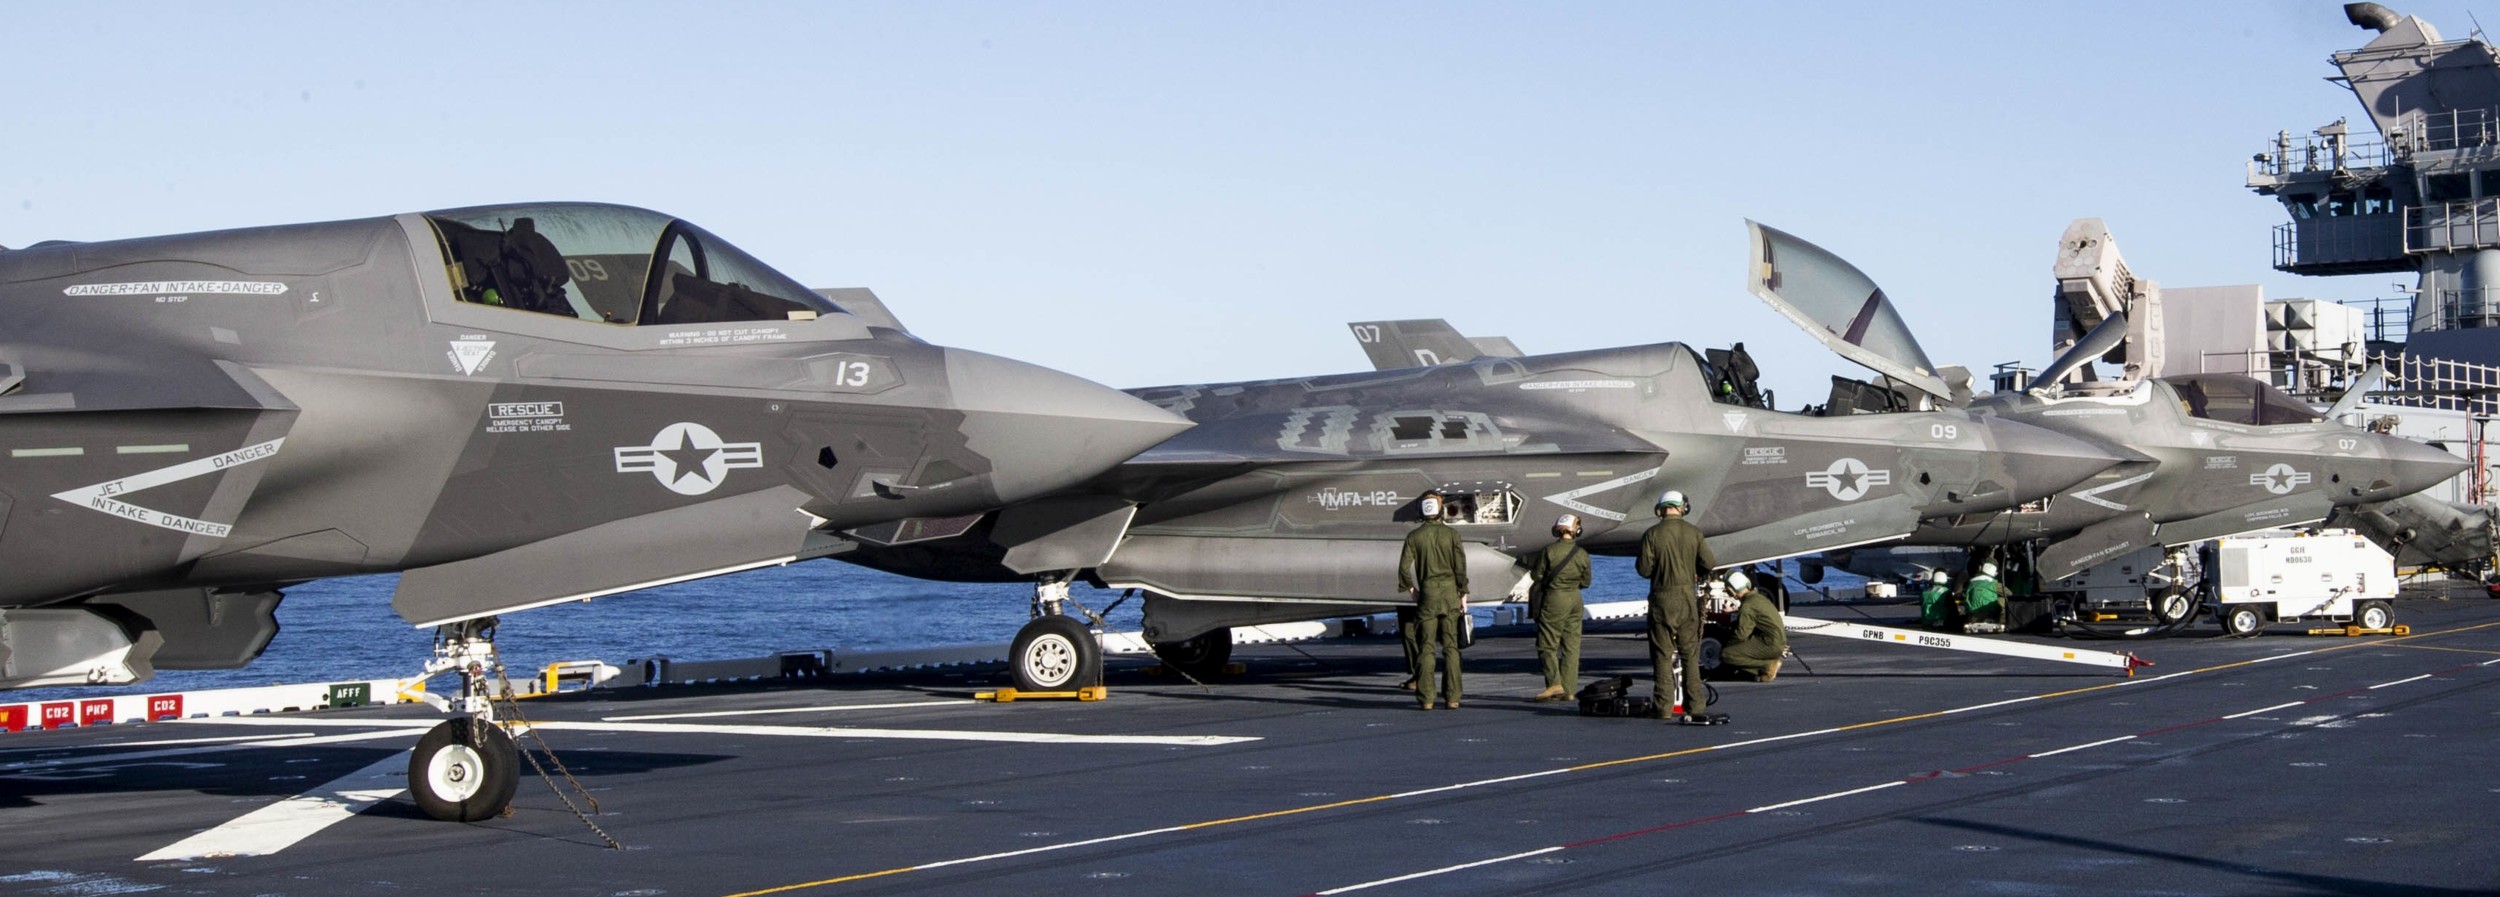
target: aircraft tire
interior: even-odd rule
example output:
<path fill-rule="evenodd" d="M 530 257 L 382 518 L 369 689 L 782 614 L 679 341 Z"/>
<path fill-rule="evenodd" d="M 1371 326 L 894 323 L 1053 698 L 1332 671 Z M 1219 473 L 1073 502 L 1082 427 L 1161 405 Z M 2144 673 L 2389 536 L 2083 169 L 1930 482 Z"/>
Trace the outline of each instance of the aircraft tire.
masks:
<path fill-rule="evenodd" d="M 2249 635 L 2263 628 L 2266 622 L 2262 613 L 2254 606 L 2228 606 L 2223 613 L 2222 621 L 2225 631 L 2232 635 Z"/>
<path fill-rule="evenodd" d="M 512 738 L 493 723 L 464 718 L 446 721 L 428 731 L 412 750 L 407 781 L 414 800 L 428 816 L 442 821 L 475 822 L 501 815 L 509 806 L 517 787 L 520 759 Z"/>
<path fill-rule="evenodd" d="M 2194 617 L 2199 605 L 2193 593 L 2185 590 L 2181 590 L 2155 596 L 2151 600 L 2153 614 L 2160 623 L 2175 625 Z"/>
<path fill-rule="evenodd" d="M 1100 685 L 1102 681 L 1102 658 L 1100 645 L 1086 625 L 1074 617 L 1062 614 L 1040 616 L 1020 628 L 1011 646 L 1010 664 L 1016 688 L 1021 691 L 1065 691 Z"/>
<path fill-rule="evenodd" d="M 1232 630 L 1228 627 L 1220 627 L 1190 638 L 1174 642 L 1153 643 L 1152 648 L 1157 658 L 1166 665 L 1194 678 L 1204 678 L 1219 675 L 1230 660 L 1233 644 Z"/>
<path fill-rule="evenodd" d="M 1716 636 L 1704 636 L 1699 642 L 1697 653 L 1700 668 L 1706 674 L 1719 670 L 1722 665 L 1722 643 Z"/>
<path fill-rule="evenodd" d="M 2374 600 L 2361 603 L 2356 609 L 2354 620 L 2355 624 L 2366 629 L 2386 629 L 2393 626 L 2392 608 L 2387 602 Z"/>

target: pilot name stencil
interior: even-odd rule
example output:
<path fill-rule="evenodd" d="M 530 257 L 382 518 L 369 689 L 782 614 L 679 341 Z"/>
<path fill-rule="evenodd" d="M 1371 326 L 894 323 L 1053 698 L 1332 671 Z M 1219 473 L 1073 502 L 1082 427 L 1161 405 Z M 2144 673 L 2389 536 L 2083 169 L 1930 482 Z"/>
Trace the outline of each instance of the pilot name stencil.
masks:
<path fill-rule="evenodd" d="M 648 472 L 665 487 L 682 495 L 703 495 L 715 490 L 726 478 L 728 470 L 763 468 L 761 442 L 727 443 L 712 429 L 699 423 L 681 422 L 663 427 L 648 445 L 614 447 L 615 469 L 618 473 Z"/>

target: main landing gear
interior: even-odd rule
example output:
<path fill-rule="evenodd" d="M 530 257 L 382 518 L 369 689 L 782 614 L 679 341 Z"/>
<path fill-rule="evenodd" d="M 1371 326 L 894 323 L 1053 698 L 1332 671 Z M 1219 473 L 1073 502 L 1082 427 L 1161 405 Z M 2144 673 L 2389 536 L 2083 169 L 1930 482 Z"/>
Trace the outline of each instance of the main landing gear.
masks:
<path fill-rule="evenodd" d="M 1019 629 L 1011 646 L 1010 667 L 1018 691 L 1071 691 L 1101 685 L 1103 678 L 1102 648 L 1089 623 L 1065 612 L 1072 604 L 1068 580 L 1063 576 L 1045 578 L 1036 584 L 1031 621 Z"/>
<path fill-rule="evenodd" d="M 425 666 L 426 677 L 457 670 L 462 679 L 461 696 L 455 700 L 426 696 L 427 702 L 442 710 L 464 714 L 463 718 L 446 721 L 425 733 L 414 749 L 409 761 L 408 784 L 417 805 L 432 818 L 447 821 L 474 822 L 499 816 L 508 809 L 517 787 L 520 756 L 513 739 L 495 722 L 487 673 L 498 663 L 493 644 L 495 617 L 446 624 L 437 630 L 434 659 Z"/>

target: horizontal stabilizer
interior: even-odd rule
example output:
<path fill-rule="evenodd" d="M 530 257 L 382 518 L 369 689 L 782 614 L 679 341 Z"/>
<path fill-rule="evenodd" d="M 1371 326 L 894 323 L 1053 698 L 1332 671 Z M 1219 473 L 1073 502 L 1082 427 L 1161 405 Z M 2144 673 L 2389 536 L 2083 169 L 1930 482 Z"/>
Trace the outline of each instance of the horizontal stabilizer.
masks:
<path fill-rule="evenodd" d="M 813 520 L 797 510 L 809 496 L 787 485 L 625 519 L 472 559 L 410 570 L 402 574 L 392 607 L 409 623 L 422 627 L 691 580 L 797 560 L 806 554 Z"/>
<path fill-rule="evenodd" d="M 2175 546 L 2246 533 L 2315 523 L 2326 518 L 2332 509 L 2331 500 L 2322 493 L 2304 492 L 2289 495 L 2206 516 L 2160 525 L 2156 534 L 2163 544 Z"/>
<path fill-rule="evenodd" d="M 1903 538 L 1915 531 L 1920 517 L 1908 494 L 1896 494 L 1879 499 L 1859 502 L 1786 518 L 1752 528 L 1709 536 L 1707 545 L 1721 568 Z"/>
<path fill-rule="evenodd" d="M 2055 542 L 2038 554 L 2035 567 L 2042 581 L 2058 580 L 2154 544 L 2156 528 L 2148 514 L 2140 511 L 2125 516 L 2102 521 Z"/>

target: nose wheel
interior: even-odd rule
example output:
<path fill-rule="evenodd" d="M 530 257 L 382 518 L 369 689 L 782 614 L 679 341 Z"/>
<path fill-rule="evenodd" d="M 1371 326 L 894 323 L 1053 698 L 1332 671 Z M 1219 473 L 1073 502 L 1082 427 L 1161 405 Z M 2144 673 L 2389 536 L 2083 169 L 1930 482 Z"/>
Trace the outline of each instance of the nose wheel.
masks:
<path fill-rule="evenodd" d="M 473 822 L 495 817 L 508 807 L 516 791 L 520 761 L 515 743 L 500 727 L 489 721 L 465 718 L 446 721 L 426 732 L 410 755 L 408 778 L 410 791 L 419 807 L 433 818 L 446 821 Z"/>

